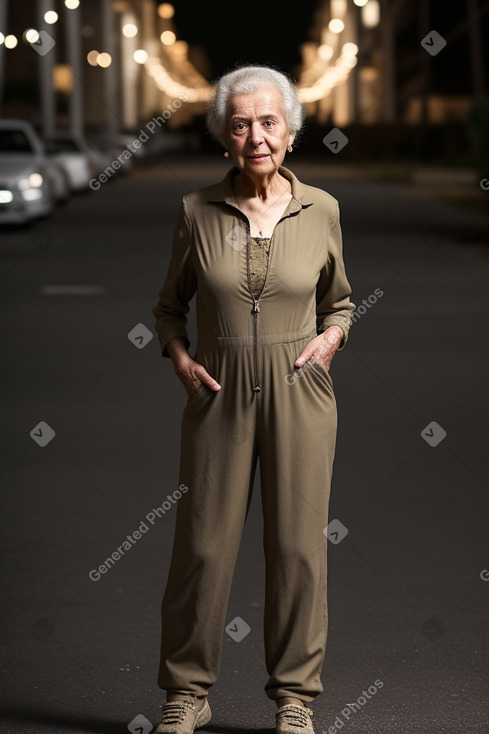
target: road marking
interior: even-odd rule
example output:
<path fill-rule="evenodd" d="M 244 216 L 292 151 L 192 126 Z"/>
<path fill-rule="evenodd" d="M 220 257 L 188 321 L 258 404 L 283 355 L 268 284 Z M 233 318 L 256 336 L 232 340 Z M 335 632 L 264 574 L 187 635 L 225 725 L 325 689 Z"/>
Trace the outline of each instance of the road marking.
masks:
<path fill-rule="evenodd" d="M 76 295 L 99 295 L 105 293 L 105 288 L 101 286 L 80 285 L 60 284 L 58 285 L 45 285 L 41 286 L 41 294 L 50 296 Z"/>

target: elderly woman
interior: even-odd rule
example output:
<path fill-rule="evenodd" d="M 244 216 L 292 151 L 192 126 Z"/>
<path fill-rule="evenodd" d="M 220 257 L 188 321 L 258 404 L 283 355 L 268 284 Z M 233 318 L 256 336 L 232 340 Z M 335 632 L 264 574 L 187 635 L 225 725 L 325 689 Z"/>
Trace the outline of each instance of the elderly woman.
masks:
<path fill-rule="evenodd" d="M 207 695 L 218 676 L 229 595 L 240 542 L 250 503 L 256 465 L 259 456 L 264 529 L 265 583 L 264 630 L 265 661 L 269 676 L 264 692 L 277 703 L 276 731 L 281 734 L 311 734 L 312 728 L 310 703 L 322 692 L 321 673 L 327 638 L 327 538 L 328 508 L 336 435 L 336 403 L 329 368 L 334 353 L 345 346 L 354 307 L 342 257 L 342 241 L 337 201 L 325 191 L 302 183 L 282 162 L 302 127 L 304 116 L 296 88 L 289 76 L 268 66 L 249 65 L 229 71 L 218 80 L 207 113 L 207 127 L 235 163 L 220 182 L 184 195 L 179 209 L 169 268 L 153 312 L 163 357 L 169 357 L 188 396 L 181 421 L 180 484 L 172 558 L 162 605 L 162 638 L 158 686 L 168 693 L 158 734 L 190 734 L 211 719 Z M 198 337 L 194 355 L 190 356 L 185 316 L 195 292 Z M 246 609 L 225 630 L 238 642 L 249 632 Z"/>

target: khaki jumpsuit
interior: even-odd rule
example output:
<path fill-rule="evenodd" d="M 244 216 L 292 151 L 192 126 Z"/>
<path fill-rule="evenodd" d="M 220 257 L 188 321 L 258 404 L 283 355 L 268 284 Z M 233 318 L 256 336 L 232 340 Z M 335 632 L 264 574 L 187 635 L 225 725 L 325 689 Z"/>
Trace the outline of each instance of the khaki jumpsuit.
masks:
<path fill-rule="evenodd" d="M 235 203 L 231 181 L 239 169 L 232 167 L 221 182 L 184 195 L 175 228 L 170 266 L 153 312 L 163 357 L 170 357 L 165 345 L 172 337 L 181 336 L 190 347 L 185 325 L 190 300 L 196 292 L 197 344 L 193 356 L 222 387 L 214 392 L 202 382 L 188 399 L 182 414 L 179 484 L 187 487 L 178 501 L 172 557 L 161 609 L 162 631 L 158 686 L 168 691 L 205 696 L 218 677 L 229 595 L 240 542 L 251 499 L 257 460 L 260 456 L 261 496 L 264 522 L 265 590 L 264 627 L 265 662 L 269 677 L 264 689 L 270 700 L 291 695 L 308 703 L 324 690 L 320 678 L 327 638 L 327 539 L 325 535 L 337 428 L 336 405 L 331 376 L 321 365 L 310 360 L 300 369 L 293 364 L 307 343 L 328 326 L 339 325 L 344 333 L 339 349 L 345 345 L 355 305 L 350 302 L 351 289 L 344 270 L 338 202 L 322 189 L 302 184 L 291 171 L 281 165 L 278 172 L 290 180 L 293 196 L 271 236 L 266 279 L 258 298 L 252 294 L 249 266 L 249 221 Z M 238 621 L 236 634 L 240 635 L 243 624 Z M 247 622 L 246 608 L 240 616 Z"/>

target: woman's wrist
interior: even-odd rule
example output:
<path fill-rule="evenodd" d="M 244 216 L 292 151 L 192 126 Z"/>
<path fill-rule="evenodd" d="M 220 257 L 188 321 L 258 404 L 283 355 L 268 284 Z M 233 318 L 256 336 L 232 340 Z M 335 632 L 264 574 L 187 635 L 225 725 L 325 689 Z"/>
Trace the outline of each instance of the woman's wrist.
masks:
<path fill-rule="evenodd" d="M 331 325 L 323 332 L 323 336 L 326 342 L 331 345 L 335 347 L 340 344 L 344 336 L 344 333 L 340 326 L 336 325 Z"/>
<path fill-rule="evenodd" d="M 182 336 L 176 336 L 168 341 L 166 347 L 169 354 L 171 358 L 174 362 L 180 360 L 182 357 L 189 356 L 185 340 Z"/>

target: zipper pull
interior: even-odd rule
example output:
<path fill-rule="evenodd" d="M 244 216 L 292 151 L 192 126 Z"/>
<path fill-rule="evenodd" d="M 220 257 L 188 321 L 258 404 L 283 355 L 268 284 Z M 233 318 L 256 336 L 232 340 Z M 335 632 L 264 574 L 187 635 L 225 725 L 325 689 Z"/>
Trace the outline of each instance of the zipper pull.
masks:
<path fill-rule="evenodd" d="M 253 311 L 255 314 L 259 313 L 260 309 L 259 308 L 258 301 L 254 301 Z"/>

